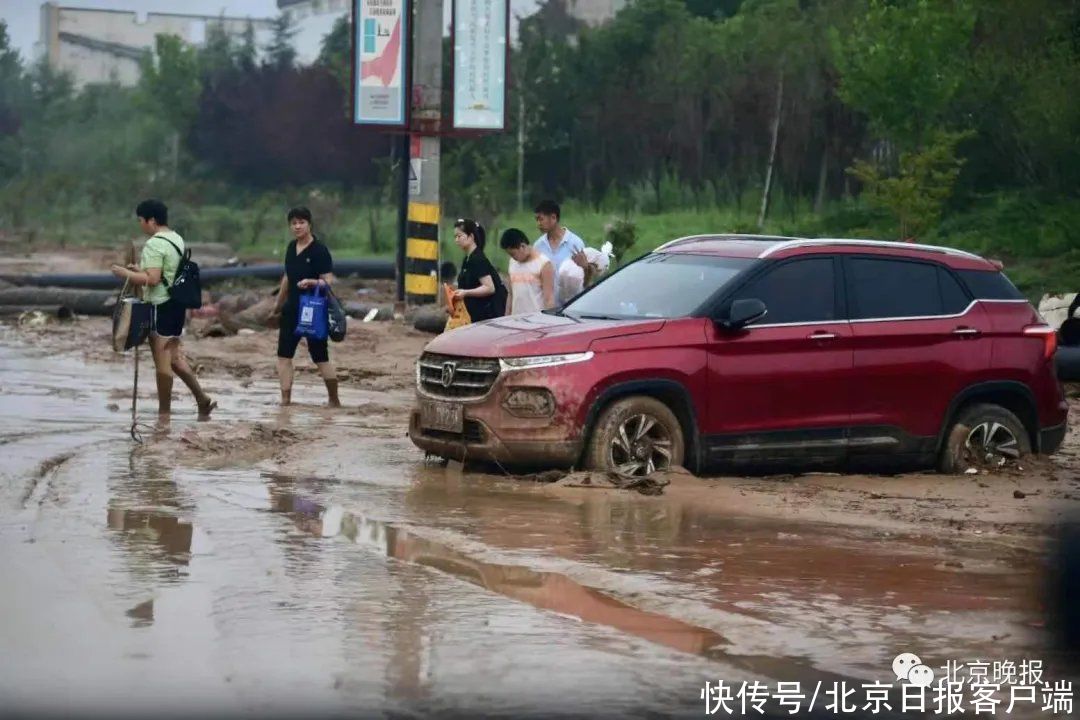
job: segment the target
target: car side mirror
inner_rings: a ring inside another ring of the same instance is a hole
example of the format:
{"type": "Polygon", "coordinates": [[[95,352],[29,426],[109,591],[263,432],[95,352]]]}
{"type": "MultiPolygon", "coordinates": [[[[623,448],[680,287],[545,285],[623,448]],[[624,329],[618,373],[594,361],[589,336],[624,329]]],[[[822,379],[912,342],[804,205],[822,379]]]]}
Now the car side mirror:
{"type": "Polygon", "coordinates": [[[729,308],[728,317],[720,322],[721,326],[730,330],[740,329],[761,318],[767,314],[767,308],[761,300],[754,298],[734,300],[729,308]]]}

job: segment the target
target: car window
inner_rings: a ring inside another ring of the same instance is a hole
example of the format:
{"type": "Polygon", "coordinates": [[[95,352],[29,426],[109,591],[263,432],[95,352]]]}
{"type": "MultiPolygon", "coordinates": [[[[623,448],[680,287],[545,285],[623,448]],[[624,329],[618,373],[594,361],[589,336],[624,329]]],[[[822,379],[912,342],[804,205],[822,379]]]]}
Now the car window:
{"type": "Polygon", "coordinates": [[[960,270],[959,275],[976,298],[991,300],[1022,300],[1027,299],[1003,273],[994,271],[970,270],[960,270]]]}
{"type": "Polygon", "coordinates": [[[675,253],[653,253],[605,278],[565,307],[563,311],[572,317],[629,319],[638,318],[668,318],[685,317],[696,311],[729,282],[751,266],[756,260],[675,253]]]}
{"type": "Polygon", "coordinates": [[[767,314],[755,324],[776,324],[829,321],[837,319],[834,263],[832,257],[815,257],[788,262],[774,268],[738,292],[735,299],[755,298],[761,300],[767,308],[767,314]]]}
{"type": "Polygon", "coordinates": [[[903,260],[859,258],[850,258],[848,266],[848,277],[852,319],[874,319],[937,316],[947,314],[943,300],[937,265],[903,260]]]}
{"type": "Polygon", "coordinates": [[[971,302],[971,298],[961,286],[953,274],[943,267],[938,266],[938,272],[939,284],[942,297],[943,310],[944,314],[952,315],[963,313],[971,302]]]}

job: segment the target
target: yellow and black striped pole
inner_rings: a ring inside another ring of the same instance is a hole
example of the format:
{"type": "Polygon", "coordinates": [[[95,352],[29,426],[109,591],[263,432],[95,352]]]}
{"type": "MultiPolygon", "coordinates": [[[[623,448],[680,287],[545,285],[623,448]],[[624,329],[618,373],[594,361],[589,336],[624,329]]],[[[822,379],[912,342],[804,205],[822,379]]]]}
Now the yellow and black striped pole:
{"type": "Polygon", "coordinates": [[[437,303],[439,288],[439,220],[440,210],[438,205],[418,202],[409,202],[406,231],[405,287],[406,303],[410,305],[437,303]]]}

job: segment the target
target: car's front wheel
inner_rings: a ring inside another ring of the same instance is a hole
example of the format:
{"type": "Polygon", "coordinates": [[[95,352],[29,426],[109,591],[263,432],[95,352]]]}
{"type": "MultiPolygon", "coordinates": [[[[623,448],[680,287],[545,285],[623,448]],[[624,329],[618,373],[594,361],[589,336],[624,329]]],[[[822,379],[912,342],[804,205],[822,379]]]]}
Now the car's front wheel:
{"type": "Polygon", "coordinates": [[[626,476],[646,476],[656,471],[682,465],[685,445],[682,429],[678,420],[669,407],[657,399],[646,396],[632,396],[617,400],[604,409],[594,427],[587,452],[586,465],[592,470],[610,470],[626,476]]]}
{"type": "Polygon", "coordinates": [[[1023,456],[1031,453],[1031,444],[1027,430],[1015,414],[1003,407],[991,404],[976,404],[962,410],[947,433],[938,468],[944,473],[963,473],[971,468],[982,469],[1000,468],[1017,461],[1023,456]]]}

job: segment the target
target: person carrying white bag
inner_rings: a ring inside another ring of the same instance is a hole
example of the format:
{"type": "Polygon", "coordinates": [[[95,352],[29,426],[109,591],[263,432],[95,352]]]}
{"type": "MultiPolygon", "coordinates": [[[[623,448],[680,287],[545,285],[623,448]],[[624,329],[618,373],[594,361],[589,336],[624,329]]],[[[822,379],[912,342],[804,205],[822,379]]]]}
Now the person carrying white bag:
{"type": "Polygon", "coordinates": [[[570,258],[564,260],[558,269],[557,274],[558,295],[564,305],[582,292],[588,286],[594,283],[596,279],[608,271],[612,254],[612,246],[611,242],[605,242],[599,250],[589,247],[584,250],[587,259],[588,269],[584,269],[570,258]]]}

